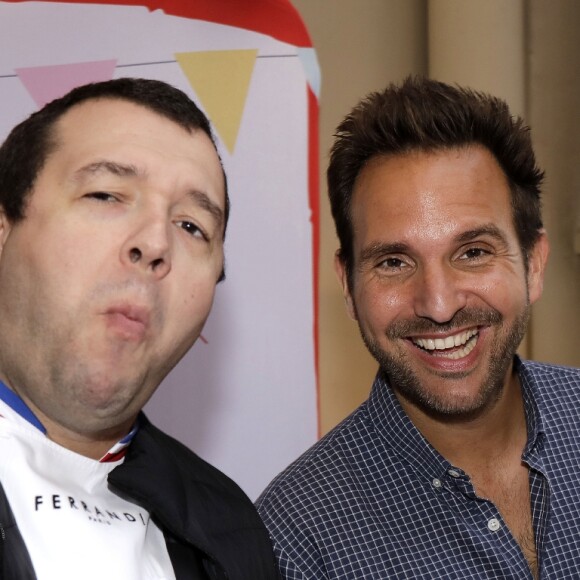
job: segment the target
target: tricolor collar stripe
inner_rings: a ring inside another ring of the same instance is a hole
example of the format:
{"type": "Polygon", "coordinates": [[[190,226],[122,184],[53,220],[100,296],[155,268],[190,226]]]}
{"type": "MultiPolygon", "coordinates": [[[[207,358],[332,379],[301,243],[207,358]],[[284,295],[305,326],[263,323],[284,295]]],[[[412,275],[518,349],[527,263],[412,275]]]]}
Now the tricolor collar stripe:
{"type": "Polygon", "coordinates": [[[32,425],[38,429],[44,434],[46,434],[46,430],[44,426],[20,397],[13,391],[7,387],[4,383],[0,381],[0,399],[13,409],[17,413],[32,425]]]}

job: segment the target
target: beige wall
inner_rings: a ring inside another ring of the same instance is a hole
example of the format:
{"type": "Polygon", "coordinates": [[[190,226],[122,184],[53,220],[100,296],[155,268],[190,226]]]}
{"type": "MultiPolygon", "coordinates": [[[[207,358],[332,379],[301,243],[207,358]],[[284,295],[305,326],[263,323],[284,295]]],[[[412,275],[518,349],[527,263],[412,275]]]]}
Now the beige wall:
{"type": "Polygon", "coordinates": [[[574,228],[580,228],[580,4],[575,0],[534,0],[530,2],[528,35],[529,42],[527,110],[540,163],[546,171],[544,202],[544,216],[552,247],[547,279],[542,300],[537,304],[532,322],[531,347],[533,358],[580,367],[580,247],[574,252],[574,228]]]}
{"type": "Polygon", "coordinates": [[[525,353],[536,359],[580,366],[580,256],[573,254],[574,227],[580,224],[580,179],[579,164],[580,130],[577,106],[580,93],[580,38],[580,4],[573,0],[407,0],[293,0],[311,34],[322,71],[321,118],[320,122],[321,172],[320,341],[321,428],[325,433],[366,398],[377,366],[361,343],[356,324],[346,317],[341,293],[332,268],[333,257],[337,244],[327,198],[324,176],[334,129],[340,120],[361,97],[411,73],[422,73],[447,81],[457,82],[494,93],[507,99],[515,113],[525,115],[532,126],[539,159],[548,171],[545,205],[546,222],[554,248],[544,298],[535,311],[525,353]]]}

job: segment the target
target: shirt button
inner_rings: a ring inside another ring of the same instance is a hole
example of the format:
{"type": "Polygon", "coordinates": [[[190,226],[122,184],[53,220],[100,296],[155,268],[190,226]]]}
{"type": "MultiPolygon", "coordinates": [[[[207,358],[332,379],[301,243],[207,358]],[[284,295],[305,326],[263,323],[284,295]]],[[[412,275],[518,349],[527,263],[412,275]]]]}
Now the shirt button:
{"type": "Polygon", "coordinates": [[[449,469],[447,473],[452,477],[455,478],[459,478],[461,475],[457,470],[453,469],[449,469]]]}
{"type": "Polygon", "coordinates": [[[434,480],[433,478],[432,484],[434,488],[439,489],[442,487],[442,483],[439,479],[435,478],[434,480]]]}
{"type": "Polygon", "coordinates": [[[501,526],[499,520],[495,518],[491,518],[488,522],[488,528],[489,530],[494,532],[499,530],[501,526]]]}

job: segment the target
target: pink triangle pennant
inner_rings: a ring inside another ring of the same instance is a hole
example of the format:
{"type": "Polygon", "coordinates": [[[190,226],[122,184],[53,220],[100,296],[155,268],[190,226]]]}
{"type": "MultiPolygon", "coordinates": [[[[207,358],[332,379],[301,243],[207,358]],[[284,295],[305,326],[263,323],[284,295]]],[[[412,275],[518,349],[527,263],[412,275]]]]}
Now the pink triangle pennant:
{"type": "Polygon", "coordinates": [[[117,60],[111,60],[55,65],[20,68],[14,69],[19,78],[37,105],[41,107],[51,101],[64,95],[75,87],[88,83],[104,81],[112,79],[117,60]]]}

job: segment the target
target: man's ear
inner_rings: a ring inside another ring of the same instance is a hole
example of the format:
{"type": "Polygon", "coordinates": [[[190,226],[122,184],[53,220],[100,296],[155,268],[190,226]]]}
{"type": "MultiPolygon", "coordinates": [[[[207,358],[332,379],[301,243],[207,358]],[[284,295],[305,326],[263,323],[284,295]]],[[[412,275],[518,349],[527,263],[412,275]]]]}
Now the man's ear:
{"type": "Polygon", "coordinates": [[[543,286],[544,274],[550,249],[546,231],[542,229],[539,237],[530,251],[528,259],[528,284],[529,298],[531,305],[540,298],[543,290],[543,286]]]}
{"type": "Polygon", "coordinates": [[[357,320],[356,310],[352,296],[350,292],[346,267],[340,254],[340,250],[337,250],[334,261],[334,265],[335,271],[341,285],[345,302],[345,306],[350,319],[357,320]]]}
{"type": "Polygon", "coordinates": [[[1,257],[4,246],[9,233],[11,229],[11,223],[6,215],[4,208],[0,206],[0,257],[1,257]]]}

